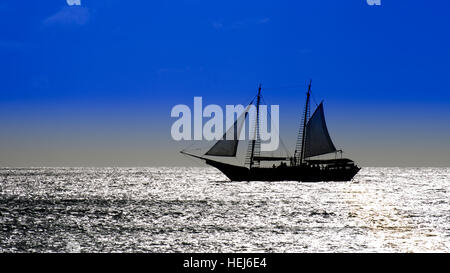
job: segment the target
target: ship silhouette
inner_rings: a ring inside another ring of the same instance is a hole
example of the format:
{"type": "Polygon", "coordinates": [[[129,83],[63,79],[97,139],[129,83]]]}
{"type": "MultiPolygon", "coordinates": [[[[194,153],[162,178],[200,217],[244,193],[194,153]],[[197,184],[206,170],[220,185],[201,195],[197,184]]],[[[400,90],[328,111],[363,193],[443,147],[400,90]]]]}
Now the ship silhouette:
{"type": "MultiPolygon", "coordinates": [[[[247,118],[247,110],[242,117],[237,119],[233,126],[234,138],[230,140],[225,138],[226,134],[219,140],[203,155],[197,155],[184,150],[179,153],[203,160],[209,165],[218,169],[232,181],[301,181],[308,182],[331,181],[350,181],[361,169],[350,159],[342,157],[342,150],[337,150],[329,134],[325,120],[323,101],[318,105],[312,115],[310,114],[311,82],[310,80],[306,97],[306,102],[297,139],[296,147],[293,156],[278,157],[272,156],[261,156],[259,130],[260,115],[259,110],[261,99],[261,84],[256,95],[256,107],[255,136],[249,143],[244,166],[226,163],[219,159],[224,158],[236,157],[239,141],[238,136],[238,121],[247,118]],[[316,157],[335,153],[333,159],[318,159],[316,157]],[[262,162],[270,161],[276,163],[269,167],[262,166],[262,162]]],[[[248,105],[253,105],[254,101],[248,105]]]]}

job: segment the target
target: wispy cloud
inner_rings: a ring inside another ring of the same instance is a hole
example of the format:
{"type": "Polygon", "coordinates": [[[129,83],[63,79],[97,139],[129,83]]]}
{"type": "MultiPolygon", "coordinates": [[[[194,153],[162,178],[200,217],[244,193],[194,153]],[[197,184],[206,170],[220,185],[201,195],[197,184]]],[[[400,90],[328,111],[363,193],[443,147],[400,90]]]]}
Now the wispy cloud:
{"type": "Polygon", "coordinates": [[[72,6],[68,6],[64,7],[59,11],[44,20],[43,24],[47,26],[54,25],[85,25],[89,20],[90,15],[88,7],[82,7],[78,5],[74,5],[72,6]]]}
{"type": "Polygon", "coordinates": [[[266,24],[270,22],[270,18],[266,17],[267,18],[255,19],[249,19],[245,20],[237,21],[227,24],[223,23],[224,22],[216,21],[212,22],[212,27],[218,30],[238,29],[243,27],[255,25],[266,24]]]}
{"type": "Polygon", "coordinates": [[[223,23],[215,22],[212,23],[213,28],[218,29],[222,29],[224,27],[223,23]]]}
{"type": "Polygon", "coordinates": [[[265,24],[270,22],[270,18],[264,18],[262,19],[261,19],[257,22],[260,24],[265,24]]]}
{"type": "Polygon", "coordinates": [[[203,66],[197,67],[185,66],[183,67],[162,67],[158,69],[156,69],[156,74],[159,76],[166,75],[174,73],[182,73],[194,71],[203,71],[203,66]]]}
{"type": "Polygon", "coordinates": [[[298,53],[301,55],[306,55],[312,53],[312,50],[308,48],[302,48],[298,50],[298,53]]]}
{"type": "Polygon", "coordinates": [[[26,46],[26,44],[21,42],[8,40],[0,40],[0,48],[16,48],[14,49],[22,48],[26,46]]]}
{"type": "Polygon", "coordinates": [[[76,5],[80,6],[81,4],[81,0],[66,0],[67,4],[70,6],[76,5]]]}

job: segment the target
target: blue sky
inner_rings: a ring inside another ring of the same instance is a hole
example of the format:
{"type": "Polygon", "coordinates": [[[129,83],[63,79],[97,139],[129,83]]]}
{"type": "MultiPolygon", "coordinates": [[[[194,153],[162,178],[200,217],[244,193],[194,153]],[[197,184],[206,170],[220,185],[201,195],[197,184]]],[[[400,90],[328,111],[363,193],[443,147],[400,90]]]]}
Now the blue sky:
{"type": "Polygon", "coordinates": [[[342,1],[161,1],[81,0],[81,6],[69,6],[65,0],[31,1],[4,1],[0,3],[0,75],[0,164],[4,166],[118,166],[191,165],[192,161],[179,156],[177,152],[185,144],[172,141],[170,135],[170,109],[177,103],[192,105],[194,96],[203,96],[204,103],[229,104],[243,103],[255,94],[258,83],[268,88],[263,94],[270,104],[279,104],[282,134],[287,143],[294,142],[308,78],[312,78],[314,96],[319,100],[324,99],[330,133],[336,144],[363,166],[450,166],[450,70],[449,1],[381,1],[382,6],[368,6],[364,0],[342,1]],[[279,86],[305,86],[295,89],[268,89],[279,86]]]}

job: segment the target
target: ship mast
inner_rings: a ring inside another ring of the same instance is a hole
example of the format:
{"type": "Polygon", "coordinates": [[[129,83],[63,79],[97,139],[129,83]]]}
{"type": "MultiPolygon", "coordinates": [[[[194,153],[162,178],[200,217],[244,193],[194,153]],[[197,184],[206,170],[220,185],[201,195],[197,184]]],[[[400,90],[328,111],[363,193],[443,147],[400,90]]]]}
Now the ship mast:
{"type": "Polygon", "coordinates": [[[302,142],[300,156],[300,165],[303,165],[305,149],[305,143],[306,135],[305,137],[308,114],[308,111],[310,99],[311,85],[312,80],[310,80],[308,88],[307,96],[306,101],[304,117],[303,129],[302,130],[302,142]]]}
{"type": "Polygon", "coordinates": [[[250,164],[250,169],[251,169],[254,163],[253,159],[254,159],[255,146],[256,142],[259,137],[259,109],[261,94],[261,84],[260,84],[258,89],[257,100],[256,108],[257,112],[256,119],[255,137],[252,141],[251,147],[250,164]]]}

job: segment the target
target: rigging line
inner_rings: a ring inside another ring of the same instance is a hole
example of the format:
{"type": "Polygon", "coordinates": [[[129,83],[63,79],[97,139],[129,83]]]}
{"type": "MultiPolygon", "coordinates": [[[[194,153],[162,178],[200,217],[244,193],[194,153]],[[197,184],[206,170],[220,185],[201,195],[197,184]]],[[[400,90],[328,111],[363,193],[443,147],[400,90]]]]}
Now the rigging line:
{"type": "Polygon", "coordinates": [[[249,101],[249,102],[245,104],[247,106],[253,103],[253,102],[257,96],[257,94],[253,96],[251,100],[246,100],[243,102],[249,101]]]}
{"type": "Polygon", "coordinates": [[[253,103],[253,102],[257,96],[256,94],[255,96],[252,96],[254,97],[250,100],[245,100],[248,101],[249,101],[249,102],[245,104],[247,106],[253,103]]]}
{"type": "Polygon", "coordinates": [[[317,108],[318,104],[316,100],[312,91],[309,93],[312,95],[314,103],[315,103],[317,108]]]}
{"type": "MultiPolygon", "coordinates": [[[[291,155],[289,151],[283,141],[281,137],[281,135],[279,131],[277,130],[279,135],[280,135],[279,139],[283,149],[284,149],[288,156],[289,157],[291,157],[291,155]]],[[[261,94],[261,98],[266,105],[267,105],[267,103],[262,95],[261,94]]],[[[271,120],[271,118],[272,118],[270,113],[268,110],[268,114],[271,120]]]]}
{"type": "Polygon", "coordinates": [[[190,160],[196,163],[196,165],[200,166],[204,166],[198,161],[201,159],[195,158],[194,158],[185,154],[182,155],[184,156],[190,160]]]}
{"type": "Polygon", "coordinates": [[[304,86],[305,85],[291,85],[293,86],[288,86],[272,87],[265,87],[261,89],[263,90],[274,90],[287,89],[300,88],[304,86]]]}

